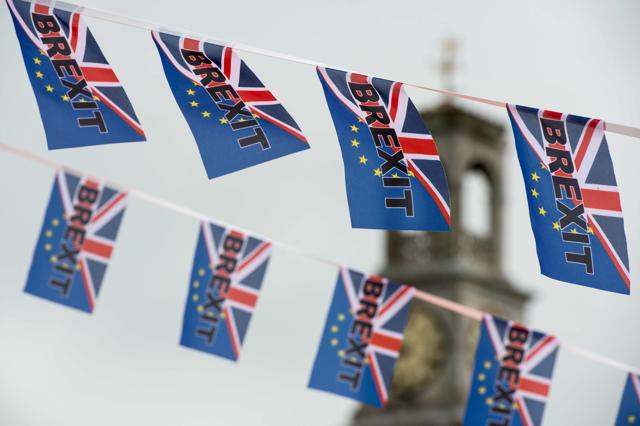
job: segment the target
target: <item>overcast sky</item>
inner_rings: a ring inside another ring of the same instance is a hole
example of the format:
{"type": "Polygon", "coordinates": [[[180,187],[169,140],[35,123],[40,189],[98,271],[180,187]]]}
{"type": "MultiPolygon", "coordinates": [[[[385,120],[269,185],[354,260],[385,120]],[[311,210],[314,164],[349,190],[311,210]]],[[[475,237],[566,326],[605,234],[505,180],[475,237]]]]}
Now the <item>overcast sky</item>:
{"type": "MultiPolygon", "coordinates": [[[[241,358],[238,364],[177,346],[197,231],[197,221],[135,199],[130,202],[94,315],[89,315],[29,296],[22,291],[52,182],[52,170],[0,152],[0,388],[0,423],[10,425],[102,425],[125,424],[182,425],[345,425],[356,405],[341,397],[305,389],[335,280],[335,269],[283,250],[275,250],[241,358]]],[[[200,0],[164,1],[86,0],[86,5],[304,57],[391,78],[439,86],[438,64],[443,39],[454,35],[461,45],[456,88],[467,93],[640,126],[640,62],[638,53],[640,4],[636,0],[563,2],[544,0],[536,2],[468,1],[418,2],[349,1],[299,2],[247,0],[236,4],[200,0]],[[367,14],[374,24],[361,25],[367,14]]],[[[225,221],[365,271],[376,271],[383,263],[383,232],[350,229],[339,146],[318,80],[312,67],[246,54],[242,56],[294,116],[306,134],[313,149],[208,182],[193,138],[170,92],[149,33],[142,30],[89,19],[89,25],[127,91],[146,132],[149,142],[48,152],[41,122],[7,8],[0,7],[0,48],[2,52],[0,140],[103,177],[180,203],[225,221]]],[[[640,366],[640,298],[637,280],[632,279],[632,296],[626,297],[553,281],[539,275],[523,187],[510,130],[506,132],[505,254],[520,253],[503,260],[507,276],[534,296],[526,315],[528,325],[630,364],[640,366]]],[[[625,378],[624,373],[561,351],[545,424],[612,425],[625,378]]],[[[640,140],[609,134],[609,140],[624,207],[632,277],[639,261],[640,209],[637,159],[640,155],[640,140]]],[[[505,110],[461,102],[464,107],[508,127],[505,110]]],[[[431,107],[442,100],[432,93],[410,89],[417,106],[431,107]]]]}

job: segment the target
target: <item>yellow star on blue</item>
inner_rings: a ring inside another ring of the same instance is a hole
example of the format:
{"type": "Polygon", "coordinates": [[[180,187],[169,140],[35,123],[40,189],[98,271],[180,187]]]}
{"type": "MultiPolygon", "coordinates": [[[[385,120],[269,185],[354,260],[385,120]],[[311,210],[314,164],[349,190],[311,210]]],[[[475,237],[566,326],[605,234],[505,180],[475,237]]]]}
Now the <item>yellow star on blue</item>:
{"type": "Polygon", "coordinates": [[[355,125],[351,125],[350,128],[352,132],[356,132],[356,134],[359,130],[359,128],[355,125]]]}

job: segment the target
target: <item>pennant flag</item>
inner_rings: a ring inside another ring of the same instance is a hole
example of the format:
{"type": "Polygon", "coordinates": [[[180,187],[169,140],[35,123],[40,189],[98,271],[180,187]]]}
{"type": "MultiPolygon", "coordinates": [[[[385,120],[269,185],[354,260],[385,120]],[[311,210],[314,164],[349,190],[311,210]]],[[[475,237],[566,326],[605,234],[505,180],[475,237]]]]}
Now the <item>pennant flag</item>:
{"type": "Polygon", "coordinates": [[[402,87],[402,83],[327,68],[317,67],[318,73],[334,123],[341,148],[345,170],[345,176],[352,228],[446,231],[450,228],[450,205],[448,188],[445,173],[439,157],[435,142],[419,113],[402,87]]]}
{"type": "Polygon", "coordinates": [[[480,336],[477,346],[471,387],[467,402],[464,426],[487,425],[537,426],[541,425],[544,410],[550,390],[554,366],[559,345],[556,337],[528,329],[520,324],[488,315],[482,319],[480,336]]]}
{"type": "Polygon", "coordinates": [[[192,269],[190,287],[185,308],[181,341],[181,345],[237,361],[255,308],[271,254],[271,244],[242,232],[207,222],[202,221],[192,269]]]}
{"type": "Polygon", "coordinates": [[[90,177],[77,175],[60,169],[57,174],[33,258],[26,286],[25,292],[65,305],[88,312],[92,312],[114,248],[118,231],[127,203],[127,194],[90,177]]]}
{"type": "Polygon", "coordinates": [[[629,263],[621,204],[613,167],[604,132],[604,121],[514,105],[508,105],[508,110],[514,132],[516,147],[527,191],[531,223],[536,241],[538,257],[542,274],[563,281],[618,293],[630,294],[629,263]]]}
{"type": "Polygon", "coordinates": [[[152,35],[161,58],[166,77],[176,100],[195,137],[207,175],[211,179],[303,150],[308,149],[309,145],[295,121],[232,48],[184,36],[179,36],[153,31],[152,35]]]}
{"type": "Polygon", "coordinates": [[[640,424],[640,376],[630,373],[628,376],[620,404],[618,415],[615,425],[618,426],[627,426],[640,424]]]}
{"type": "Polygon", "coordinates": [[[113,143],[145,141],[145,134],[124,89],[84,21],[77,7],[59,2],[57,7],[50,6],[50,2],[36,3],[20,0],[7,0],[23,55],[27,71],[36,97],[47,139],[48,149],[70,148],[113,143]]]}
{"type": "Polygon", "coordinates": [[[398,284],[376,276],[369,276],[344,268],[340,268],[334,293],[309,383],[309,387],[341,395],[378,407],[384,407],[388,399],[388,392],[397,358],[400,351],[409,310],[414,291],[413,287],[398,284]]]}

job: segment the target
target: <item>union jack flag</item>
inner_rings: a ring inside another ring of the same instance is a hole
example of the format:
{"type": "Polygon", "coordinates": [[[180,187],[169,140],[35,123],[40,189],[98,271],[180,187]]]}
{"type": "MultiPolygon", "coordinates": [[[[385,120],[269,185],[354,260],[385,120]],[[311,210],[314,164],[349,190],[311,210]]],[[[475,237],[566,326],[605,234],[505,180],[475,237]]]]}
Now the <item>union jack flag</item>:
{"type": "Polygon", "coordinates": [[[448,231],[450,223],[450,203],[447,182],[434,139],[416,108],[406,93],[401,83],[318,66],[317,70],[334,123],[341,148],[345,171],[345,176],[352,227],[359,228],[448,231]],[[362,101],[357,99],[358,87],[371,94],[362,101]]]}
{"type": "Polygon", "coordinates": [[[141,141],[145,141],[145,134],[124,89],[81,15],[78,7],[60,2],[54,8],[50,2],[33,2],[21,0],[7,0],[27,70],[38,104],[47,139],[49,149],[70,148],[101,144],[141,141]]]}
{"type": "Polygon", "coordinates": [[[196,140],[208,177],[214,178],[309,148],[308,143],[297,124],[284,107],[236,53],[232,47],[220,45],[186,36],[179,36],[153,31],[152,35],[160,56],[168,83],[181,110],[196,140]]]}
{"type": "Polygon", "coordinates": [[[193,263],[190,286],[185,308],[181,340],[181,345],[237,361],[255,308],[271,254],[271,243],[260,240],[243,232],[208,222],[202,222],[193,263]]]}
{"type": "Polygon", "coordinates": [[[344,268],[340,268],[336,285],[309,383],[309,387],[341,395],[378,407],[384,407],[388,399],[388,392],[397,358],[401,349],[404,331],[414,291],[413,287],[398,284],[381,277],[369,276],[344,268]]]}
{"type": "Polygon", "coordinates": [[[605,128],[604,121],[516,105],[507,105],[515,137],[516,147],[527,191],[532,228],[535,236],[541,271],[544,275],[563,281],[624,294],[630,294],[629,262],[621,203],[613,166],[604,132],[605,128]]]}
{"type": "Polygon", "coordinates": [[[77,175],[69,171],[59,170],[56,174],[52,192],[36,247],[26,285],[25,292],[62,304],[88,312],[93,312],[115,244],[116,239],[128,200],[127,193],[106,185],[102,182],[90,177],[77,175]]]}
{"type": "Polygon", "coordinates": [[[638,424],[640,421],[640,376],[630,373],[629,372],[627,379],[621,401],[615,426],[626,426],[638,424]]]}
{"type": "Polygon", "coordinates": [[[472,426],[490,424],[506,424],[514,426],[541,426],[544,411],[551,387],[554,367],[559,345],[555,337],[525,327],[516,323],[486,314],[482,319],[480,336],[476,350],[472,382],[468,398],[464,422],[464,426],[472,426]]]}

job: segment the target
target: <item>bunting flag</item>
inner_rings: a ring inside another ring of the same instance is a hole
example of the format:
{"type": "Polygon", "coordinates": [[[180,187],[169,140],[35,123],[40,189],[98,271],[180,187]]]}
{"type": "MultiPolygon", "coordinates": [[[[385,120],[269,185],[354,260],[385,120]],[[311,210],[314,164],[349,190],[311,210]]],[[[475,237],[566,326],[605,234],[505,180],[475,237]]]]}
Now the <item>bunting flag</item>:
{"type": "Polygon", "coordinates": [[[7,0],[21,48],[25,64],[37,101],[46,136],[49,149],[69,148],[114,143],[144,141],[145,135],[122,85],[86,25],[77,7],[58,2],[58,7],[51,7],[50,2],[36,3],[20,0],[7,0]],[[63,6],[74,12],[62,10],[63,6]]]}
{"type": "Polygon", "coordinates": [[[153,31],[152,35],[161,58],[166,77],[176,100],[196,140],[208,177],[214,178],[300,151],[310,147],[295,121],[232,48],[184,36],[179,36],[153,31]]]}
{"type": "Polygon", "coordinates": [[[65,305],[88,312],[92,312],[114,248],[118,230],[124,214],[127,203],[127,194],[90,177],[77,175],[68,171],[60,170],[56,172],[55,181],[33,258],[26,286],[25,292],[65,305]]]}
{"type": "Polygon", "coordinates": [[[623,294],[630,294],[629,263],[621,204],[613,166],[604,132],[604,123],[600,120],[513,105],[508,105],[508,110],[514,132],[516,147],[527,191],[531,223],[535,237],[539,262],[542,274],[563,281],[623,294]]]}
{"type": "Polygon", "coordinates": [[[464,425],[471,426],[490,424],[520,426],[540,426],[550,390],[554,366],[559,346],[557,339],[553,336],[529,329],[520,324],[485,314],[482,321],[480,336],[477,346],[471,387],[467,402],[464,425]]]}
{"type": "Polygon", "coordinates": [[[627,426],[640,424],[640,376],[629,373],[621,400],[617,418],[615,425],[618,426],[627,426]]]}
{"type": "Polygon", "coordinates": [[[376,276],[369,276],[344,268],[340,268],[334,293],[310,379],[309,387],[341,395],[378,407],[384,407],[388,399],[388,392],[397,358],[400,351],[409,310],[414,291],[413,287],[398,284],[376,276]]]}
{"type": "Polygon", "coordinates": [[[416,108],[407,95],[401,83],[318,66],[317,70],[334,123],[341,147],[352,228],[447,231],[450,224],[450,205],[448,188],[445,174],[434,140],[416,108]]]}
{"type": "Polygon", "coordinates": [[[255,308],[271,254],[271,244],[239,231],[208,222],[201,222],[200,230],[191,275],[190,288],[185,308],[181,341],[181,345],[237,361],[255,308]]]}

